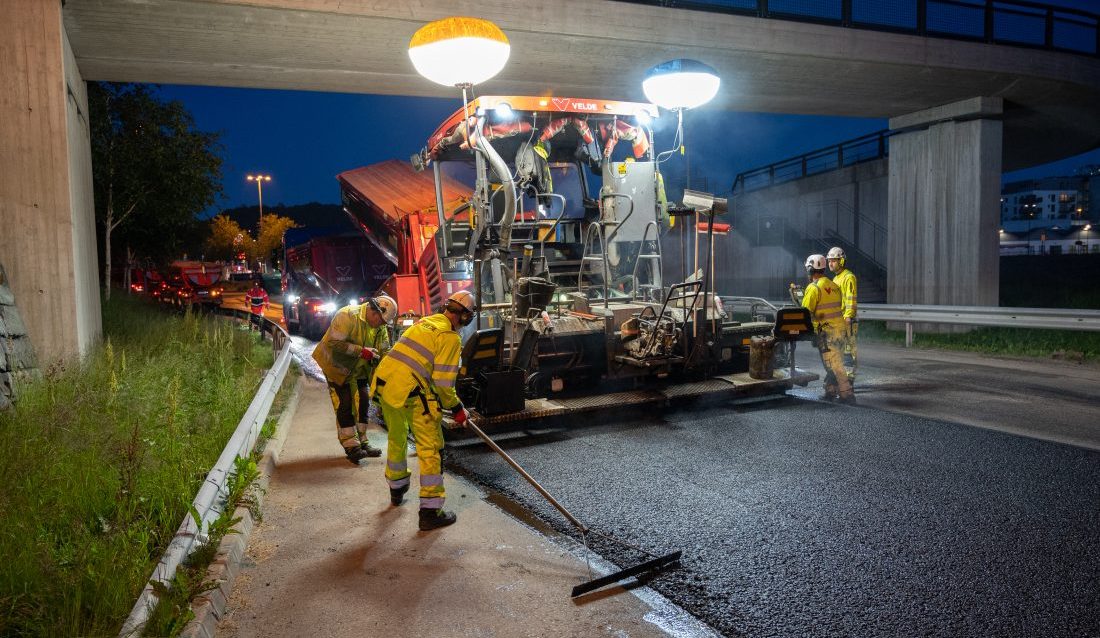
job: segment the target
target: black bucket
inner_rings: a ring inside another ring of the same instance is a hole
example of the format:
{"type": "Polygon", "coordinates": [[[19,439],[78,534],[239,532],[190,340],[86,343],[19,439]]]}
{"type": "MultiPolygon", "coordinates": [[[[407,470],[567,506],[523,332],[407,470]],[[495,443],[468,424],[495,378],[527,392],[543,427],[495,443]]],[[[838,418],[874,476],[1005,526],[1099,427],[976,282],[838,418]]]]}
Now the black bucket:
{"type": "Polygon", "coordinates": [[[749,375],[752,379],[772,379],[774,375],[774,356],[776,341],[773,336],[753,336],[750,340],[749,375]]]}
{"type": "Polygon", "coordinates": [[[553,298],[553,294],[556,289],[556,284],[546,279],[537,277],[526,277],[518,279],[516,287],[516,312],[518,318],[527,318],[532,310],[542,311],[547,307],[553,298]]]}

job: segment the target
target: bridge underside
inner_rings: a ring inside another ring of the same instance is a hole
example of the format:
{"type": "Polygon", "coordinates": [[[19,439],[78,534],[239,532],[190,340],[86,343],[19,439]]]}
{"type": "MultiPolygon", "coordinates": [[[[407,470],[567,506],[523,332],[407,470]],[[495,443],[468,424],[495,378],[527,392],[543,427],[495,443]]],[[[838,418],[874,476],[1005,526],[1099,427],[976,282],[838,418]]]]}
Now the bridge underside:
{"type": "Polygon", "coordinates": [[[647,67],[673,57],[694,57],[716,66],[724,82],[713,109],[889,118],[981,95],[1005,99],[1005,170],[1013,170],[1083,152],[1100,145],[1100,59],[1053,52],[597,0],[564,0],[539,6],[505,0],[356,3],[317,0],[67,0],[63,18],[82,76],[87,79],[427,96],[454,96],[454,92],[427,82],[414,71],[406,52],[410,35],[425,22],[450,15],[476,15],[496,20],[512,41],[512,58],[500,76],[479,88],[482,93],[545,94],[642,100],[641,79],[647,67]]]}

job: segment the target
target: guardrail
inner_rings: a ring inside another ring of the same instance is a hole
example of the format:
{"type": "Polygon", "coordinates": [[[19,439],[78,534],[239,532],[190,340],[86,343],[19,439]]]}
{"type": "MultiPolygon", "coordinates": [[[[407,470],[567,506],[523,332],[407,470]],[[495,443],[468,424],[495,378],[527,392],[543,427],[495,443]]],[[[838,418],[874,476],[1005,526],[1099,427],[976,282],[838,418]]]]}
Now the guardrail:
{"type": "MultiPolygon", "coordinates": [[[[906,347],[912,346],[913,324],[923,323],[1087,331],[1100,331],[1100,310],[1067,309],[1059,308],[1029,308],[974,306],[952,306],[896,304],[859,304],[859,320],[898,321],[906,324],[906,347]]],[[[788,301],[769,300],[757,297],[721,296],[722,301],[728,311],[736,312],[745,306],[751,321],[772,321],[777,308],[793,305],[788,301]]]]}
{"type": "MultiPolygon", "coordinates": [[[[205,533],[211,523],[222,513],[227,493],[227,481],[234,468],[234,461],[251,453],[278,391],[288,371],[291,358],[291,343],[288,333],[280,326],[264,317],[262,325],[263,334],[270,336],[276,355],[274,363],[267,373],[252,401],[214,466],[209,472],[192,504],[201,517],[201,527],[187,514],[131,611],[119,634],[122,638],[129,638],[141,634],[157,603],[151,582],[156,581],[168,586],[180,564],[205,540],[205,533]]],[[[234,316],[246,315],[246,320],[250,320],[246,312],[225,309],[234,316]]]]}
{"type": "Polygon", "coordinates": [[[901,304],[859,304],[859,316],[860,320],[879,320],[903,322],[906,326],[906,348],[912,345],[914,323],[929,323],[1066,330],[1100,331],[1100,310],[968,306],[907,305],[901,304]]]}
{"type": "Polygon", "coordinates": [[[1095,56],[1100,56],[1100,15],[1089,11],[1022,0],[895,0],[889,4],[881,0],[831,0],[826,2],[809,0],[618,0],[623,2],[823,24],[840,27],[892,32],[939,38],[982,42],[1095,56]]]}
{"type": "Polygon", "coordinates": [[[768,165],[740,173],[735,178],[731,190],[734,196],[762,189],[818,174],[885,157],[889,154],[888,138],[896,132],[884,129],[879,131],[778,161],[768,165]]]}

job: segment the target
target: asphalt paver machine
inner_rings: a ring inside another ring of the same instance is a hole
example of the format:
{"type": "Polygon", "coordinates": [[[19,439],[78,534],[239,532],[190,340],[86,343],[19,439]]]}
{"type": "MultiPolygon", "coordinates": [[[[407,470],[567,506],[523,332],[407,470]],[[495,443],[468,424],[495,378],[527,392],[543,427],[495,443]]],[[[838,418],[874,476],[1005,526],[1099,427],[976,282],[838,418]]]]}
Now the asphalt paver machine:
{"type": "MultiPolygon", "coordinates": [[[[417,203],[417,213],[400,215],[420,251],[402,251],[397,271],[420,281],[406,293],[392,285],[400,308],[438,305],[444,272],[474,292],[478,305],[477,319],[466,332],[457,391],[475,414],[467,427],[498,453],[578,529],[585,544],[590,533],[648,555],[644,561],[573,588],[576,597],[629,577],[677,563],[680,551],[657,555],[592,529],[577,519],[481,429],[591,411],[701,396],[777,394],[817,377],[791,367],[759,380],[748,376],[750,340],[780,330],[796,335],[804,327],[762,321],[736,322],[724,312],[713,282],[714,231],[727,202],[704,193],[686,192],[682,205],[669,205],[647,122],[658,114],[654,105],[593,99],[517,96],[482,96],[456,112],[437,129],[411,163],[421,175],[430,167],[435,189],[434,212],[417,203]],[[672,218],[705,235],[709,261],[689,277],[666,286],[660,240],[672,218]]],[[[381,195],[362,197],[361,211],[382,211],[381,195]]],[[[345,192],[346,202],[373,189],[366,185],[345,192]]],[[[364,182],[410,183],[369,174],[364,182]]]]}
{"type": "Polygon", "coordinates": [[[748,376],[751,338],[775,334],[775,322],[735,320],[725,313],[713,282],[714,233],[726,204],[725,199],[686,190],[682,205],[667,202],[657,154],[646,122],[658,114],[652,104],[589,99],[517,96],[481,96],[449,117],[411,160],[416,169],[431,169],[436,186],[438,225],[436,244],[441,261],[451,270],[467,269],[481,312],[464,339],[463,368],[459,381],[460,397],[475,408],[482,427],[524,424],[550,417],[708,395],[739,397],[780,394],[795,384],[804,385],[817,376],[791,367],[762,380],[748,376]],[[667,285],[660,243],[671,222],[698,234],[709,258],[686,279],[667,285]],[[465,185],[470,195],[454,200],[455,183],[465,185]]]}

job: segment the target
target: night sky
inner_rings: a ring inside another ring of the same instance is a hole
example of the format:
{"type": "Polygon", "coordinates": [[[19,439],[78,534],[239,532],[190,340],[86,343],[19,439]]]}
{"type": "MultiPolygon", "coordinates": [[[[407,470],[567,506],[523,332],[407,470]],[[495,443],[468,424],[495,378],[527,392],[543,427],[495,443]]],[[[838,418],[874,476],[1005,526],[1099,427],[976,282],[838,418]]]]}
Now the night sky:
{"type": "MultiPolygon", "coordinates": [[[[224,208],[256,204],[256,186],[244,179],[249,172],[262,172],[274,178],[264,185],[264,205],[339,202],[336,173],[391,158],[406,159],[421,148],[440,122],[462,104],[458,95],[453,99],[163,85],[160,92],[164,98],[181,100],[192,113],[199,129],[222,132],[224,199],[204,213],[209,216],[224,208]]],[[[685,123],[693,187],[726,193],[737,173],[886,128],[885,119],[851,118],[718,111],[704,107],[686,114],[685,123]]],[[[1100,149],[1086,154],[1035,168],[1004,174],[1005,181],[1048,175],[1068,174],[1082,164],[1100,164],[1100,149]]],[[[669,149],[675,117],[665,113],[654,125],[658,150],[669,149]]],[[[682,183],[685,162],[677,156],[665,165],[670,184],[682,183]]],[[[1097,11],[1100,0],[1047,0],[1051,4],[1097,11]]]]}

